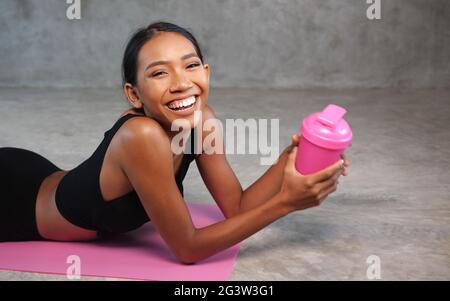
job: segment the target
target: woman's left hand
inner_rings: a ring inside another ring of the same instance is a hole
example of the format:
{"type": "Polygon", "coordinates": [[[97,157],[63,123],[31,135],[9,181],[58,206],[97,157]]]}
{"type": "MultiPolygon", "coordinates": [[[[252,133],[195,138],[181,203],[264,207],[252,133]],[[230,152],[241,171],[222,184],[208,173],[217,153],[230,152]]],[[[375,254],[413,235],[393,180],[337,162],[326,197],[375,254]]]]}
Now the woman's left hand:
{"type": "MultiPolygon", "coordinates": [[[[294,134],[291,137],[292,141],[290,146],[288,148],[288,152],[289,154],[293,147],[298,146],[301,136],[302,135],[294,134]]],[[[347,159],[344,153],[340,155],[342,156],[341,157],[344,161],[344,170],[342,173],[343,176],[347,176],[348,174],[349,161],[347,159]]],[[[301,151],[300,149],[297,151],[301,151]]]]}

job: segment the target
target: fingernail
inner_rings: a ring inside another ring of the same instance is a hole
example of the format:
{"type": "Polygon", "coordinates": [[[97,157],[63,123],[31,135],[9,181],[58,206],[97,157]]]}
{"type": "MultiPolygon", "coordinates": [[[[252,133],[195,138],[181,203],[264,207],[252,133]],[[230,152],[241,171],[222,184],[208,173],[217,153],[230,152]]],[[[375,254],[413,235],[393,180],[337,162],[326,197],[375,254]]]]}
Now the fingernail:
{"type": "Polygon", "coordinates": [[[345,168],[343,164],[345,162],[342,160],[340,160],[339,164],[341,169],[344,169],[345,168]]]}

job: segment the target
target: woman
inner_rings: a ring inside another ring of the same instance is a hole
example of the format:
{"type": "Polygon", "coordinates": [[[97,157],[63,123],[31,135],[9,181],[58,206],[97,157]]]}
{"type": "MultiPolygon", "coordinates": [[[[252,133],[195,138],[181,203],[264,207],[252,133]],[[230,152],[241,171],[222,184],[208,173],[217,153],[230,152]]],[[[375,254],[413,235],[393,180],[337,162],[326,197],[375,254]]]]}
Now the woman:
{"type": "MultiPolygon", "coordinates": [[[[92,156],[70,171],[62,170],[41,156],[28,150],[9,147],[0,149],[0,168],[1,178],[0,241],[29,240],[84,241],[97,239],[107,233],[119,233],[132,230],[151,220],[175,256],[183,263],[192,263],[210,256],[243,240],[278,219],[292,212],[319,205],[328,195],[336,190],[338,177],[347,173],[344,167],[349,165],[349,161],[339,162],[313,175],[304,176],[295,171],[294,162],[299,137],[294,135],[290,146],[284,150],[276,164],[272,165],[257,181],[244,191],[223,154],[203,151],[199,154],[174,154],[170,144],[177,133],[170,128],[175,119],[185,118],[194,129],[194,111],[202,111],[202,122],[215,117],[214,112],[208,103],[210,68],[204,62],[197,40],[186,30],[171,23],[157,22],[137,31],[127,45],[122,63],[123,90],[132,108],[123,113],[111,129],[106,132],[103,140],[92,156]],[[182,183],[190,163],[195,160],[207,188],[227,219],[200,229],[195,228],[184,200],[182,183]]],[[[203,137],[209,135],[208,131],[202,130],[203,137]]]]}

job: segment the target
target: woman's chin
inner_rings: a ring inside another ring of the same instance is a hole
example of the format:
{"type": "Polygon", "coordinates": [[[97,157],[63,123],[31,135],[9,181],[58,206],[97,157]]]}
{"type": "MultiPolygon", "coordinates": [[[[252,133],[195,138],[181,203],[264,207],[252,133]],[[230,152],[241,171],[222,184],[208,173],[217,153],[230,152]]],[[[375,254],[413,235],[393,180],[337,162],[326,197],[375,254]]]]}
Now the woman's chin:
{"type": "Polygon", "coordinates": [[[200,117],[196,117],[196,115],[201,111],[195,111],[198,113],[194,113],[188,116],[186,116],[182,118],[176,118],[171,121],[171,128],[177,130],[181,128],[186,129],[190,129],[195,128],[199,121],[200,117]]]}

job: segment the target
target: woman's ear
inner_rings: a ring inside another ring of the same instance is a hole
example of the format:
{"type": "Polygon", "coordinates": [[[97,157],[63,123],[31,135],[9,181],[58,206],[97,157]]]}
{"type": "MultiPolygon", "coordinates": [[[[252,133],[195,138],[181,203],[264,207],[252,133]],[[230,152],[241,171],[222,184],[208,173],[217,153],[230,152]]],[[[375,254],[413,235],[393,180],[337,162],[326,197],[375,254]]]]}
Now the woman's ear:
{"type": "Polygon", "coordinates": [[[129,83],[126,83],[123,88],[124,93],[127,98],[127,99],[134,108],[139,109],[143,107],[143,105],[141,101],[139,100],[139,96],[134,86],[129,83]]]}
{"type": "Polygon", "coordinates": [[[210,69],[209,64],[205,64],[203,65],[205,70],[207,74],[207,77],[209,83],[210,75],[210,69]]]}

